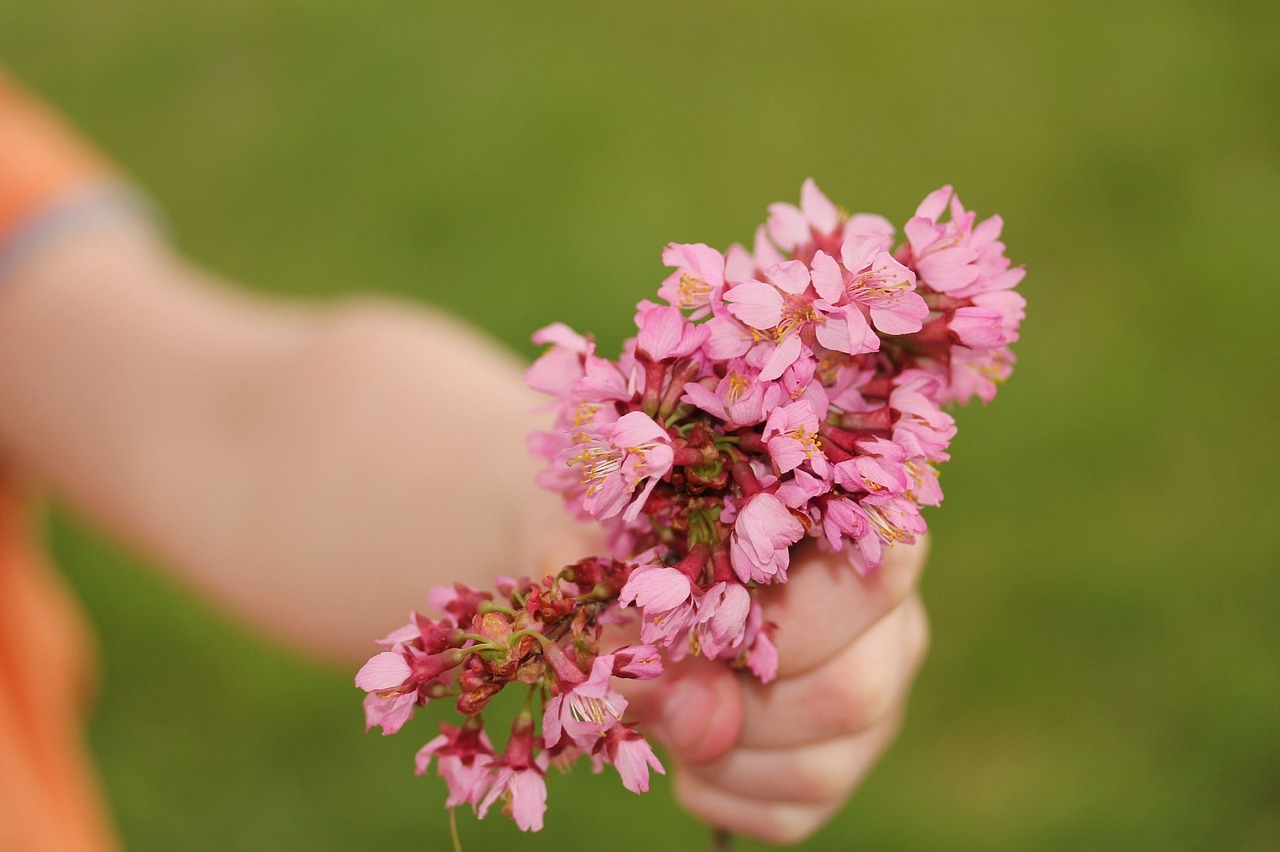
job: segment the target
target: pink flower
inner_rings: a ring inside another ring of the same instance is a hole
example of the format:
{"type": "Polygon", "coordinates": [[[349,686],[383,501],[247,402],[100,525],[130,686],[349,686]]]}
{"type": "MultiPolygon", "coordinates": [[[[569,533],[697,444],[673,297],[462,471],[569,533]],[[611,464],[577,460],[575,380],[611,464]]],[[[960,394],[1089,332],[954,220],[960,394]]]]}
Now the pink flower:
{"type": "Polygon", "coordinates": [[[534,734],[533,720],[526,711],[518,715],[512,726],[512,733],[505,753],[499,758],[490,762],[489,767],[493,773],[490,786],[477,806],[478,817],[485,818],[490,806],[500,797],[505,798],[504,812],[511,816],[522,831],[538,831],[542,828],[547,794],[544,776],[549,759],[545,751],[533,758],[534,734]]]}
{"type": "Polygon", "coordinates": [[[859,506],[864,512],[868,522],[866,531],[857,538],[857,549],[848,551],[849,558],[856,570],[865,575],[874,572],[882,564],[884,547],[902,543],[914,543],[916,535],[921,534],[927,529],[920,515],[918,506],[904,497],[892,497],[881,501],[869,496],[859,501],[859,506]]]}
{"type": "Polygon", "coordinates": [[[893,426],[893,440],[903,447],[908,457],[920,456],[933,461],[943,461],[950,457],[945,451],[956,432],[954,418],[942,411],[936,398],[940,388],[940,381],[927,373],[915,371],[901,374],[905,381],[892,391],[888,405],[899,414],[893,426]]]}
{"type": "Polygon", "coordinates": [[[750,604],[750,596],[745,587],[733,582],[718,582],[710,587],[698,602],[696,624],[692,632],[695,649],[710,659],[720,658],[726,651],[740,642],[746,627],[746,621],[750,604]]]}
{"type": "Polygon", "coordinates": [[[738,513],[730,537],[730,556],[733,569],[742,582],[754,581],[764,583],[785,581],[789,557],[789,547],[803,536],[804,528],[781,501],[772,494],[762,492],[752,497],[738,513]]]}
{"type": "Polygon", "coordinates": [[[366,731],[381,725],[384,735],[394,734],[411,718],[417,698],[417,688],[411,684],[412,670],[403,653],[398,651],[389,651],[377,654],[366,663],[356,675],[355,685],[369,693],[363,701],[366,721],[366,731]]]}
{"type": "MultiPolygon", "coordinates": [[[[808,259],[816,251],[833,252],[839,245],[841,240],[851,234],[878,234],[890,241],[895,231],[893,225],[882,216],[863,213],[849,215],[841,210],[820,191],[812,178],[805,180],[801,190],[801,203],[799,209],[787,203],[777,203],[769,206],[769,217],[765,229],[770,240],[785,252],[798,259],[808,259]]],[[[769,254],[762,254],[757,236],[757,256],[765,267],[778,260],[764,260],[775,253],[771,245],[769,254]]]]}
{"type": "Polygon", "coordinates": [[[545,779],[545,771],[549,758],[543,753],[529,763],[517,766],[499,761],[491,764],[494,774],[489,788],[478,806],[477,815],[484,819],[490,806],[500,797],[504,797],[506,802],[502,811],[511,816],[521,831],[540,831],[543,826],[547,794],[545,779]]]}
{"type": "Polygon", "coordinates": [[[703,244],[679,244],[671,243],[665,248],[662,258],[665,265],[677,269],[661,284],[658,295],[679,310],[691,310],[694,318],[704,316],[710,309],[711,304],[725,284],[725,257],[715,250],[703,244]]]}
{"type": "MultiPolygon", "coordinates": [[[[974,226],[976,214],[964,208],[956,194],[950,193],[951,222],[947,227],[948,234],[961,245],[973,251],[976,257],[973,263],[979,272],[971,284],[949,290],[948,295],[954,298],[971,298],[981,293],[1009,290],[1022,279],[1024,271],[1021,267],[1011,269],[1009,259],[1004,255],[1005,245],[998,239],[1003,226],[1001,217],[993,216],[974,226]]],[[[942,216],[942,207],[935,202],[923,214],[936,221],[942,216]]],[[[944,197],[950,187],[944,187],[932,196],[944,197]]]]}
{"type": "Polygon", "coordinates": [[[822,512],[823,532],[830,547],[837,552],[844,549],[848,541],[864,535],[867,529],[867,521],[865,513],[860,509],[855,501],[846,497],[833,497],[825,501],[822,512]]]}
{"type": "Polygon", "coordinates": [[[610,685],[614,664],[614,655],[604,655],[595,658],[590,676],[567,691],[556,696],[546,704],[543,721],[543,735],[547,749],[554,747],[566,733],[576,746],[589,750],[603,733],[620,721],[629,702],[610,685]]]}
{"type": "Polygon", "coordinates": [[[798,467],[792,473],[791,477],[783,480],[773,493],[785,506],[801,514],[809,514],[809,505],[814,499],[830,490],[831,483],[829,477],[822,478],[810,474],[798,467]]]}
{"type": "Polygon", "coordinates": [[[649,768],[665,775],[665,770],[642,735],[627,725],[617,725],[610,729],[596,747],[596,753],[617,769],[625,788],[637,794],[647,792],[649,787],[649,768]]]}
{"type": "Polygon", "coordinates": [[[889,440],[876,438],[858,442],[859,456],[836,465],[835,480],[848,491],[864,491],[877,496],[888,496],[901,494],[907,489],[907,477],[902,463],[906,457],[906,452],[901,445],[889,440]]]}
{"type": "Polygon", "coordinates": [[[355,685],[368,692],[385,690],[401,686],[409,677],[412,670],[402,653],[389,651],[379,653],[373,657],[360,669],[355,678],[355,685]]]}
{"type": "Polygon", "coordinates": [[[448,614],[456,624],[464,624],[470,621],[481,603],[493,599],[492,593],[480,590],[465,584],[455,582],[452,586],[434,585],[427,593],[427,603],[438,611],[448,614]]]}
{"type": "MultiPolygon", "coordinates": [[[[634,385],[613,362],[588,354],[584,359],[581,378],[574,384],[572,389],[579,408],[585,403],[601,403],[624,402],[631,399],[635,390],[634,385]]],[[[575,408],[575,421],[581,416],[575,408]]]]}
{"type": "Polygon", "coordinates": [[[764,270],[768,283],[751,280],[727,290],[724,297],[731,315],[749,327],[767,333],[762,351],[766,353],[760,368],[760,379],[766,381],[777,379],[783,371],[800,357],[805,348],[803,336],[807,329],[811,335],[813,324],[826,322],[826,318],[815,305],[813,296],[809,295],[810,275],[804,264],[798,261],[786,261],[764,270]]]}
{"type": "Polygon", "coordinates": [[[807,461],[815,474],[825,477],[828,467],[828,462],[818,443],[818,420],[811,405],[802,401],[777,408],[769,415],[762,436],[768,448],[770,456],[780,473],[787,473],[807,461]]]}
{"type": "Polygon", "coordinates": [[[366,695],[363,701],[366,724],[366,732],[379,725],[384,736],[397,733],[412,716],[417,700],[417,693],[412,691],[405,693],[388,692],[384,693],[372,692],[366,695]]]}
{"type": "Polygon", "coordinates": [[[888,254],[886,242],[880,234],[867,235],[853,234],[844,243],[841,249],[841,261],[852,276],[845,287],[848,300],[867,310],[875,327],[883,333],[897,335],[918,332],[929,311],[923,299],[915,292],[916,278],[913,272],[888,254]]]}
{"type": "Polygon", "coordinates": [[[651,644],[623,646],[614,651],[613,677],[647,680],[658,676],[663,672],[662,658],[658,648],[651,644]]]}
{"type": "Polygon", "coordinates": [[[815,289],[828,307],[825,312],[827,321],[816,329],[816,338],[828,349],[849,354],[859,354],[877,351],[881,342],[871,328],[863,312],[863,306],[856,300],[845,302],[848,287],[843,270],[832,257],[824,252],[818,251],[812,261],[812,279],[815,289]]]}
{"type": "Polygon", "coordinates": [[[729,246],[725,253],[725,268],[724,273],[726,283],[735,284],[758,276],[759,270],[755,258],[739,243],[734,243],[729,246]]]}
{"type": "Polygon", "coordinates": [[[696,325],[687,319],[678,308],[647,304],[637,317],[638,334],[636,340],[636,351],[655,362],[687,357],[702,347],[708,336],[708,332],[704,325],[696,325]]]}
{"type": "Polygon", "coordinates": [[[906,225],[904,230],[908,240],[906,247],[910,265],[914,268],[921,281],[933,290],[944,293],[961,289],[972,283],[979,275],[977,264],[978,252],[961,244],[961,238],[954,227],[949,228],[938,223],[952,194],[951,186],[945,186],[930,194],[920,205],[915,216],[906,225]]]}
{"type": "Polygon", "coordinates": [[[441,723],[442,733],[418,750],[415,761],[416,775],[425,774],[433,758],[438,758],[438,773],[445,781],[450,791],[445,806],[451,808],[466,803],[476,806],[489,791],[493,778],[490,766],[496,755],[491,743],[479,723],[478,717],[469,717],[463,728],[441,723]]]}
{"type": "Polygon", "coordinates": [[[594,518],[605,519],[623,512],[624,522],[635,521],[658,480],[672,470],[674,454],[668,432],[642,412],[634,411],[621,416],[616,423],[596,428],[583,429],[575,437],[578,444],[568,452],[574,452],[568,463],[580,469],[586,490],[582,505],[594,518]],[[643,484],[640,494],[633,499],[632,494],[643,484]]]}
{"type": "Polygon", "coordinates": [[[840,226],[840,216],[838,208],[820,190],[812,178],[807,178],[802,186],[800,208],[784,202],[770,204],[767,226],[769,235],[777,245],[793,255],[799,247],[814,242],[815,238],[833,235],[840,226]]]}
{"type": "Polygon", "coordinates": [[[965,306],[954,310],[947,321],[947,328],[961,344],[969,348],[982,349],[1003,345],[1006,341],[1000,312],[993,309],[965,306]]]}
{"type": "Polygon", "coordinates": [[[1000,316],[1000,322],[1004,337],[1004,343],[1015,342],[1018,338],[1018,330],[1021,322],[1025,317],[1025,299],[1014,291],[1000,289],[973,295],[970,299],[974,306],[996,311],[1000,316]]]}
{"type": "Polygon", "coordinates": [[[618,598],[623,607],[635,603],[643,612],[641,635],[642,641],[671,646],[692,622],[694,615],[693,585],[686,575],[676,568],[662,565],[642,565],[633,571],[618,598]]]}
{"type": "Polygon", "coordinates": [[[751,645],[748,654],[748,666],[761,682],[767,684],[776,678],[778,669],[778,655],[776,647],[772,639],[773,626],[769,624],[759,631],[751,645]]]}
{"type": "Polygon", "coordinates": [[[996,350],[987,352],[975,351],[958,348],[952,351],[950,362],[944,373],[947,382],[938,394],[938,401],[945,403],[965,403],[975,396],[985,403],[990,402],[995,396],[999,385],[1011,374],[1016,358],[1008,347],[1002,347],[996,350]]]}
{"type": "Polygon", "coordinates": [[[761,608],[758,603],[753,602],[747,617],[747,623],[742,642],[745,653],[747,667],[765,684],[776,678],[778,667],[778,654],[771,636],[776,626],[771,622],[765,622],[761,608]]]}
{"type": "Polygon", "coordinates": [[[584,359],[594,351],[594,342],[578,334],[562,323],[554,323],[541,329],[532,336],[536,344],[551,346],[524,374],[524,380],[529,387],[554,397],[561,398],[567,396],[574,383],[582,376],[584,359]]]}
{"type": "Polygon", "coordinates": [[[928,460],[921,458],[915,458],[905,461],[903,467],[909,478],[909,486],[906,494],[909,499],[920,505],[937,506],[941,503],[943,496],[938,480],[938,470],[928,460]]]}
{"type": "Polygon", "coordinates": [[[355,678],[355,685],[369,693],[364,700],[367,730],[376,725],[382,725],[384,735],[396,733],[411,716],[416,703],[427,703],[422,690],[434,682],[448,676],[449,672],[465,660],[469,651],[453,647],[434,654],[424,652],[411,645],[398,645],[395,650],[379,653],[372,658],[360,669],[355,678]]]}
{"type": "Polygon", "coordinates": [[[753,425],[765,420],[765,412],[781,402],[784,392],[774,384],[758,381],[753,370],[740,358],[730,361],[724,376],[718,380],[714,390],[700,383],[692,382],[685,385],[685,393],[682,400],[724,421],[727,429],[753,425]]]}
{"type": "MultiPolygon", "coordinates": [[[[418,624],[412,621],[410,623],[394,630],[381,639],[376,640],[377,644],[390,649],[395,646],[419,639],[421,635],[418,624]]],[[[410,617],[414,618],[417,613],[412,613],[410,617]]]]}

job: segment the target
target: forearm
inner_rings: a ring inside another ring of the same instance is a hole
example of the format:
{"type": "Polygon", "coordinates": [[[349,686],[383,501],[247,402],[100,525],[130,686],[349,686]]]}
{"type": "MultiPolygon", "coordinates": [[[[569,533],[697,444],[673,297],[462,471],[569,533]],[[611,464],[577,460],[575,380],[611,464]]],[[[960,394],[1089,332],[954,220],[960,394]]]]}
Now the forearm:
{"type": "Polygon", "coordinates": [[[534,400],[520,382],[521,365],[507,353],[446,317],[377,302],[350,303],[324,316],[298,348],[276,364],[267,397],[254,407],[249,479],[253,485],[243,538],[254,543],[249,562],[235,567],[243,579],[231,581],[232,593],[245,589],[244,609],[278,604],[304,620],[286,626],[290,634],[334,651],[367,656],[370,639],[404,623],[409,606],[422,607],[428,587],[457,580],[486,588],[495,575],[535,573],[541,561],[559,548],[574,549],[574,532],[557,499],[533,488],[534,465],[523,446],[534,400]]]}
{"type": "Polygon", "coordinates": [[[319,651],[357,657],[372,636],[394,626],[432,584],[456,579],[484,583],[495,573],[533,570],[528,554],[547,548],[548,527],[526,523],[551,502],[534,494],[522,440],[529,406],[514,359],[445,319],[385,305],[361,304],[303,310],[252,299],[213,281],[172,256],[143,228],[122,220],[72,236],[15,269],[0,298],[0,439],[5,451],[49,480],[70,502],[248,618],[319,651]]]}
{"type": "Polygon", "coordinates": [[[50,480],[59,490],[117,530],[150,541],[178,495],[215,516],[227,513],[221,489],[193,489],[223,464],[217,456],[231,450],[230,442],[209,442],[205,436],[231,433],[234,425],[215,422],[229,417],[247,365],[262,359],[267,350],[284,348],[297,333],[296,321],[249,322],[257,312],[197,278],[169,254],[145,222],[124,213],[70,233],[31,256],[7,276],[0,291],[0,437],[5,451],[50,480]]]}

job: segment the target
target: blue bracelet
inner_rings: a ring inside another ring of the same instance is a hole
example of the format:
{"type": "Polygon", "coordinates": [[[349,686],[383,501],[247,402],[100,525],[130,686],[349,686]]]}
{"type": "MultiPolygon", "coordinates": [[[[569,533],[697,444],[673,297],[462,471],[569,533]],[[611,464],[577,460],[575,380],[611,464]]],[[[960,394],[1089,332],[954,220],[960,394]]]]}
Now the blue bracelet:
{"type": "Polygon", "coordinates": [[[59,198],[27,219],[0,246],[0,285],[8,273],[26,257],[69,233],[123,213],[140,215],[163,228],[164,220],[157,207],[147,197],[128,185],[114,181],[88,185],[67,196],[59,198]]]}

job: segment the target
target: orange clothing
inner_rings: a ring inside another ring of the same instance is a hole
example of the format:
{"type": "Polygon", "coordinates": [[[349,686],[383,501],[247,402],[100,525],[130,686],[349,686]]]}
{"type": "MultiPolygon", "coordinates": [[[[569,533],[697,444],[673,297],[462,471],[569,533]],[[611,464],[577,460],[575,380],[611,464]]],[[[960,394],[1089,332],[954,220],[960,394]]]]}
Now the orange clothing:
{"type": "MultiPolygon", "coordinates": [[[[4,852],[102,852],[118,848],[83,746],[83,714],[90,678],[90,638],[83,617],[61,579],[51,571],[32,539],[29,515],[11,474],[0,459],[0,849],[4,852]]],[[[0,253],[15,233],[76,190],[109,174],[109,167],[50,112],[25,95],[0,73],[0,253]]]]}

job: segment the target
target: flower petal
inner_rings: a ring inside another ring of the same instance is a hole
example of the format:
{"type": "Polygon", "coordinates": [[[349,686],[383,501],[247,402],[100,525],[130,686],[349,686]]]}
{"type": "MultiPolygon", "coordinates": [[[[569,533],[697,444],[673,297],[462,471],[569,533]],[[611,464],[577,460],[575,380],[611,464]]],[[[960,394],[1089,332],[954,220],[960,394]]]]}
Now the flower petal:
{"type": "Polygon", "coordinates": [[[725,292],[724,300],[729,303],[729,313],[747,325],[760,330],[776,327],[782,318],[783,297],[776,288],[766,283],[752,280],[738,285],[725,292]]]}
{"type": "Polygon", "coordinates": [[[401,654],[393,652],[383,652],[374,656],[360,669],[355,678],[355,686],[370,692],[395,688],[401,686],[409,677],[412,670],[401,654]]]}

